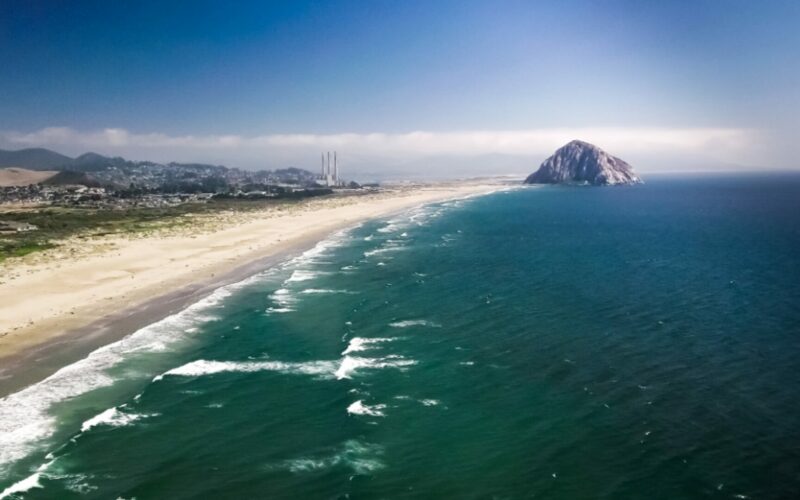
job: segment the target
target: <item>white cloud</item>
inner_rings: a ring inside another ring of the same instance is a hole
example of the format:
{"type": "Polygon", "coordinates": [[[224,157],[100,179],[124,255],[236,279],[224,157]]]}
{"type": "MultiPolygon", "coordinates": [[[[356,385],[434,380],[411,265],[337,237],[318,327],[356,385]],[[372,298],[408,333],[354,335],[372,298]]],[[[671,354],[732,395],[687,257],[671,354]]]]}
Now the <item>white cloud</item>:
{"type": "Polygon", "coordinates": [[[282,134],[247,136],[234,135],[172,136],[160,133],[133,133],[124,129],[114,128],[92,131],[81,131],[66,127],[50,127],[29,133],[7,132],[0,134],[5,147],[51,147],[75,154],[89,150],[141,159],[188,161],[212,161],[245,166],[280,166],[281,161],[301,165],[315,165],[320,151],[336,150],[352,159],[369,160],[374,167],[383,164],[399,165],[395,158],[402,157],[406,162],[415,158],[438,157],[460,158],[492,154],[543,157],[570,140],[577,138],[591,142],[619,156],[646,154],[696,155],[722,162],[735,162],[751,155],[759,134],[752,130],[731,128],[636,128],[614,127],[586,128],[556,128],[498,131],[409,132],[402,133],[282,134]]]}

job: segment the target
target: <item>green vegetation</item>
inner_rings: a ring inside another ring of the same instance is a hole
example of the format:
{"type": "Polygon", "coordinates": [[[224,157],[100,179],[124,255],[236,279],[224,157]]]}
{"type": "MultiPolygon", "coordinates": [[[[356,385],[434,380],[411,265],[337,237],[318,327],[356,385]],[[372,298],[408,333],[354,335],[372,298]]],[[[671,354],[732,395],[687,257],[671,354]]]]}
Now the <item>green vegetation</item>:
{"type": "Polygon", "coordinates": [[[127,234],[146,233],[157,230],[174,228],[194,223],[195,219],[191,216],[217,213],[224,211],[247,212],[282,205],[290,205],[300,202],[296,199],[258,200],[219,199],[206,203],[189,203],[175,206],[159,208],[143,208],[112,210],[51,207],[0,212],[0,220],[22,222],[26,222],[37,226],[38,230],[16,233],[0,233],[0,262],[10,257],[19,257],[38,251],[56,247],[59,241],[72,236],[89,237],[117,234],[127,234]]]}
{"type": "Polygon", "coordinates": [[[9,244],[4,241],[0,244],[0,262],[9,257],[21,257],[33,252],[52,248],[56,245],[48,242],[41,243],[37,242],[32,242],[28,240],[20,240],[9,244]]]}

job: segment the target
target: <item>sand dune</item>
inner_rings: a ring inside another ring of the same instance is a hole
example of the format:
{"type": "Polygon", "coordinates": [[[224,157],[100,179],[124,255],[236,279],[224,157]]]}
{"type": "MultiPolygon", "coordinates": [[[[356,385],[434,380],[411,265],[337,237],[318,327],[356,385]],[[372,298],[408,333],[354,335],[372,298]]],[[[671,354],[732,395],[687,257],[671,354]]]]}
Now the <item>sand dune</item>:
{"type": "Polygon", "coordinates": [[[25,186],[42,182],[52,177],[58,173],[57,171],[35,171],[22,168],[12,167],[0,169],[0,187],[19,186],[25,186]]]}

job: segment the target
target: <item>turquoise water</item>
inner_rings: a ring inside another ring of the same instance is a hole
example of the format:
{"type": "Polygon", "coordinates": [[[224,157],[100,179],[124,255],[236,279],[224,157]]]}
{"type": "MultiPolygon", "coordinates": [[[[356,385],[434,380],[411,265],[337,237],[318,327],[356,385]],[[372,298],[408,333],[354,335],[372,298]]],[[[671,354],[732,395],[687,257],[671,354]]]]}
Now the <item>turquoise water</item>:
{"type": "Polygon", "coordinates": [[[425,207],[338,234],[298,259],[221,291],[186,312],[144,329],[0,403],[0,486],[10,498],[636,498],[792,498],[800,491],[800,272],[800,175],[740,177],[652,178],[647,185],[624,188],[528,188],[425,207]]]}

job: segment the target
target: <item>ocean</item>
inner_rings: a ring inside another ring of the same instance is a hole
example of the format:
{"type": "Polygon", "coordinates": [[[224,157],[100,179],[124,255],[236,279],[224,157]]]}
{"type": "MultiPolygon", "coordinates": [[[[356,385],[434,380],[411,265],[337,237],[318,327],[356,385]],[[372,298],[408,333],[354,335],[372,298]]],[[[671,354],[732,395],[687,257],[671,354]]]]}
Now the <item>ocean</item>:
{"type": "Polygon", "coordinates": [[[651,177],[646,185],[614,188],[524,187],[421,207],[335,234],[301,256],[219,291],[184,311],[100,349],[33,386],[0,400],[0,489],[2,498],[58,499],[355,498],[542,498],[555,499],[798,498],[800,481],[800,174],[651,177]]]}

